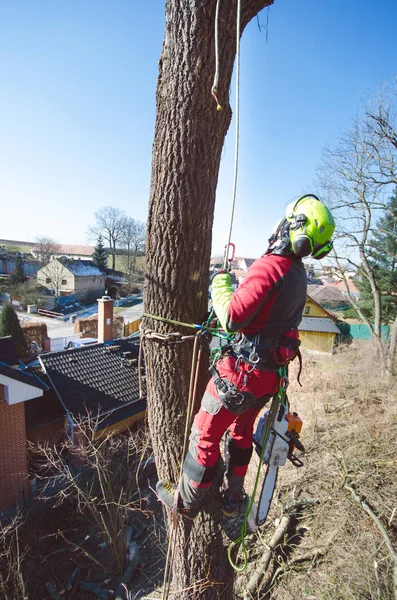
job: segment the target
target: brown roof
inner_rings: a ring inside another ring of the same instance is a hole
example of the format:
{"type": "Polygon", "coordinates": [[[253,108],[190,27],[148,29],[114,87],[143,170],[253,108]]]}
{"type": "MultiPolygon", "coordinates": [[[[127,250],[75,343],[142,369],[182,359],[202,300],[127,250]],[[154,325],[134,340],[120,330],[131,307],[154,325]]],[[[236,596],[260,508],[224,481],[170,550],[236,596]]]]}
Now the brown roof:
{"type": "Polygon", "coordinates": [[[346,302],[346,299],[340,290],[334,287],[326,286],[318,286],[318,287],[310,291],[310,295],[313,300],[314,298],[317,302],[326,301],[331,301],[346,302]]]}
{"type": "MultiPolygon", "coordinates": [[[[54,254],[77,255],[82,255],[91,256],[95,250],[94,246],[77,245],[63,244],[57,244],[56,247],[57,248],[54,254]]],[[[40,252],[41,246],[36,244],[32,249],[32,251],[40,252]]]]}
{"type": "MultiPolygon", "coordinates": [[[[354,282],[350,279],[348,279],[348,286],[351,293],[359,293],[359,291],[357,287],[354,282]]],[[[346,286],[344,281],[340,281],[335,284],[335,288],[343,292],[346,292],[346,286]]]]}

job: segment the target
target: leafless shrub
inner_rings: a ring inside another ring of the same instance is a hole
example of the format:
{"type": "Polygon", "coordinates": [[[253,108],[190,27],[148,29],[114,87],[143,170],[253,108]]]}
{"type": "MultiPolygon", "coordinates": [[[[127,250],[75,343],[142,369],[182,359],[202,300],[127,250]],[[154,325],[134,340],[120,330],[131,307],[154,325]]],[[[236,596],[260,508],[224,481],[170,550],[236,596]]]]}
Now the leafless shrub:
{"type": "MultiPolygon", "coordinates": [[[[125,563],[126,544],[125,540],[126,530],[137,513],[141,512],[141,497],[136,472],[143,460],[148,457],[143,454],[148,451],[145,428],[138,428],[134,435],[107,435],[98,438],[98,421],[81,422],[74,445],[70,440],[65,442],[62,447],[42,445],[35,452],[43,459],[42,472],[42,497],[54,495],[58,504],[68,500],[74,502],[78,513],[85,515],[99,534],[103,546],[109,548],[108,564],[100,564],[107,573],[123,574],[125,563]]],[[[73,543],[75,549],[87,554],[87,550],[73,543]]],[[[91,553],[91,558],[98,563],[97,559],[91,553]]]]}
{"type": "Polygon", "coordinates": [[[22,563],[27,552],[26,548],[21,552],[19,540],[19,529],[22,519],[19,515],[8,520],[0,523],[0,597],[5,600],[26,600],[27,596],[27,591],[25,582],[22,573],[22,563]]]}

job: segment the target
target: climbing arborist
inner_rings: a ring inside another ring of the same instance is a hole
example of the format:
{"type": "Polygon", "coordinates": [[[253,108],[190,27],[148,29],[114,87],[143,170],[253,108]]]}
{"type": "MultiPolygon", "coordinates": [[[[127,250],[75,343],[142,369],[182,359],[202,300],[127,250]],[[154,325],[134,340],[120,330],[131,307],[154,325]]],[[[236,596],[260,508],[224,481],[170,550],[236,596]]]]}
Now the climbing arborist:
{"type": "MultiPolygon", "coordinates": [[[[278,390],[280,365],[286,364],[299,353],[298,327],[306,300],[307,276],[301,258],[309,256],[320,260],[331,251],[335,222],[330,211],[315,195],[307,194],[288,206],[284,218],[279,221],[269,240],[269,246],[265,254],[253,263],[241,285],[233,293],[229,272],[220,272],[212,279],[212,296],[213,308],[222,327],[228,333],[240,334],[220,355],[210,369],[212,375],[202,399],[201,407],[195,418],[191,429],[189,450],[184,461],[177,510],[187,518],[193,519],[199,511],[205,495],[214,479],[220,452],[220,442],[226,431],[225,456],[225,470],[221,493],[224,515],[231,516],[235,515],[244,497],[243,484],[252,452],[252,440],[254,423],[260,410],[278,390]]],[[[176,487],[169,482],[158,481],[156,488],[159,499],[169,507],[173,507],[176,487]]]]}

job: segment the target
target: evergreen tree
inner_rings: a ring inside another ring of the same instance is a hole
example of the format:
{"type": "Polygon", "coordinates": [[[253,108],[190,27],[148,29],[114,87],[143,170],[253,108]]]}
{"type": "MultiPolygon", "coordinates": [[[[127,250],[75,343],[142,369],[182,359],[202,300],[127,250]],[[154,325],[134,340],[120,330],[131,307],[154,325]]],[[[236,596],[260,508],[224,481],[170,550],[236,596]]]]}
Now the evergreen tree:
{"type": "Polygon", "coordinates": [[[10,281],[13,283],[21,283],[25,282],[27,278],[26,277],[24,273],[22,258],[18,252],[16,259],[16,264],[15,269],[11,276],[10,277],[10,281]]]}
{"type": "MultiPolygon", "coordinates": [[[[389,200],[386,206],[385,213],[377,223],[377,230],[374,231],[369,245],[369,259],[374,270],[376,284],[381,293],[382,323],[387,324],[394,320],[397,316],[397,187],[394,194],[389,200]]],[[[360,307],[369,318],[373,317],[374,308],[373,301],[373,296],[368,281],[363,278],[359,286],[360,292],[360,307]]]]}
{"type": "Polygon", "coordinates": [[[4,305],[0,315],[0,337],[11,336],[17,351],[17,355],[21,357],[27,355],[27,345],[25,337],[17,315],[12,305],[8,303],[4,305]]]}
{"type": "Polygon", "coordinates": [[[105,272],[107,271],[107,263],[108,255],[106,250],[103,244],[103,239],[101,235],[98,235],[97,242],[94,250],[93,257],[93,261],[96,266],[105,272]]]}

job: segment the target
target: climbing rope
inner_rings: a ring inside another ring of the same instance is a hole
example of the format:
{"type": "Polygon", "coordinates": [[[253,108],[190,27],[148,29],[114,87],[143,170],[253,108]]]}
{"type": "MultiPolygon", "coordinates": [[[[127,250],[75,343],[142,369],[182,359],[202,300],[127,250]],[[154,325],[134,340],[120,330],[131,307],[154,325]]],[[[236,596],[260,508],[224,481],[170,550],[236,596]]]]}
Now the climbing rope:
{"type": "Polygon", "coordinates": [[[219,43],[218,39],[219,19],[219,14],[220,0],[217,0],[215,19],[215,36],[214,34],[215,41],[215,71],[213,84],[211,92],[217,104],[217,110],[219,111],[223,109],[219,102],[217,97],[219,78],[219,43]]]}
{"type": "MultiPolygon", "coordinates": [[[[236,31],[236,108],[235,112],[236,122],[235,145],[235,154],[233,182],[232,203],[228,240],[224,259],[223,270],[226,270],[228,259],[228,250],[230,245],[234,218],[237,184],[239,149],[239,138],[240,84],[240,35],[241,29],[240,25],[241,17],[241,0],[237,0],[236,31]]],[[[219,16],[220,0],[217,0],[215,19],[215,71],[213,84],[211,92],[217,104],[217,111],[223,110],[217,97],[220,71],[219,64],[219,37],[218,33],[219,25],[219,16]]]]}
{"type": "Polygon", "coordinates": [[[241,0],[237,0],[236,38],[236,112],[235,117],[236,121],[235,144],[235,152],[234,171],[233,182],[232,203],[229,232],[224,261],[223,269],[227,270],[228,254],[228,250],[231,242],[231,238],[234,218],[236,198],[238,169],[239,147],[239,123],[240,113],[239,104],[240,104],[239,97],[240,93],[239,91],[240,69],[240,30],[241,8],[241,0]]]}

